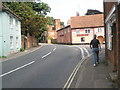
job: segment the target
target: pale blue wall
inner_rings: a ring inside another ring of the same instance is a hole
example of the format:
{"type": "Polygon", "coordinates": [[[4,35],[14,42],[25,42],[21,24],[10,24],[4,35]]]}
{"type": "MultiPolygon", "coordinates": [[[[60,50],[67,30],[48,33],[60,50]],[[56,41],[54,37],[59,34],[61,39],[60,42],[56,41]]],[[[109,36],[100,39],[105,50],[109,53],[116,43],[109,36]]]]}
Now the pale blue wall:
{"type": "MultiPolygon", "coordinates": [[[[0,56],[2,56],[2,22],[1,18],[0,17],[0,20],[0,56]]],[[[0,13],[0,16],[1,17],[3,17],[2,16],[2,13],[0,13]]]]}
{"type": "Polygon", "coordinates": [[[21,47],[21,28],[20,30],[21,26],[20,25],[21,25],[19,20],[14,17],[13,16],[12,14],[9,14],[5,12],[0,12],[0,16],[1,22],[2,20],[0,27],[2,24],[2,28],[0,28],[0,32],[4,33],[3,34],[3,39],[2,37],[0,41],[3,41],[1,42],[0,43],[2,47],[2,51],[0,48],[0,56],[7,56],[11,53],[18,52],[21,47]],[[10,23],[9,19],[10,21],[10,16],[12,16],[13,17],[14,25],[13,23],[13,27],[11,30],[10,26],[9,21],[10,23]],[[13,47],[11,50],[10,45],[10,36],[13,36],[13,47]],[[16,20],[19,22],[17,23],[19,23],[19,28],[20,29],[16,30],[15,21],[16,20]],[[16,46],[16,37],[18,37],[18,49],[16,46]]]}
{"type": "Polygon", "coordinates": [[[3,12],[2,15],[2,29],[3,33],[2,46],[2,50],[3,56],[7,56],[9,51],[9,15],[8,17],[7,13],[3,12]]]}

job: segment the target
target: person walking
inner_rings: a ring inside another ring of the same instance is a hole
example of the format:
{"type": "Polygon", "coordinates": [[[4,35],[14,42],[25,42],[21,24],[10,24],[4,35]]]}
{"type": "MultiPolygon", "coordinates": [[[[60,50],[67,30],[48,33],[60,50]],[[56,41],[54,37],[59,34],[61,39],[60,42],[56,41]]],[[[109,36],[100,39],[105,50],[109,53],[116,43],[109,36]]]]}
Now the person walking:
{"type": "Polygon", "coordinates": [[[91,40],[90,45],[91,50],[92,48],[93,56],[93,62],[94,64],[92,65],[97,66],[95,65],[99,64],[99,50],[101,51],[101,49],[100,43],[98,39],[96,39],[97,35],[95,34],[93,39],[91,40]],[[99,48],[100,48],[100,49],[99,49],[99,48]]]}

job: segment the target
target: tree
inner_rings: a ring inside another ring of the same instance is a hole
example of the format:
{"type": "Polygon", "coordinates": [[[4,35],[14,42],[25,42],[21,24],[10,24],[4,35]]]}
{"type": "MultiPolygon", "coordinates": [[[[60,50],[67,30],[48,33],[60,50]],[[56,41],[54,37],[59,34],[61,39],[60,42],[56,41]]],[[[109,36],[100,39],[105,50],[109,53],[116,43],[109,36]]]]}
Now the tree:
{"type": "Polygon", "coordinates": [[[46,16],[48,17],[46,17],[48,21],[48,25],[54,25],[54,18],[52,17],[46,16]]]}
{"type": "Polygon", "coordinates": [[[49,5],[42,2],[39,3],[33,3],[33,7],[32,5],[34,11],[38,12],[36,13],[42,15],[47,15],[47,12],[50,12],[51,8],[48,6],[49,5]]]}
{"type": "Polygon", "coordinates": [[[30,31],[26,31],[32,36],[33,35],[37,37],[38,38],[40,34],[47,30],[46,26],[47,28],[47,19],[44,17],[42,17],[38,15],[33,15],[28,21],[28,18],[25,22],[25,23],[27,27],[26,28],[30,31]]]}
{"type": "Polygon", "coordinates": [[[47,29],[47,25],[48,21],[45,17],[45,14],[46,16],[48,11],[49,13],[51,9],[50,8],[48,5],[42,2],[41,3],[31,2],[30,3],[26,2],[8,2],[4,3],[7,7],[11,9],[14,13],[20,17],[21,21],[22,30],[22,34],[27,35],[28,32],[31,36],[34,36],[38,38],[38,39],[42,38],[40,37],[43,36],[44,31],[48,30],[47,29]]]}

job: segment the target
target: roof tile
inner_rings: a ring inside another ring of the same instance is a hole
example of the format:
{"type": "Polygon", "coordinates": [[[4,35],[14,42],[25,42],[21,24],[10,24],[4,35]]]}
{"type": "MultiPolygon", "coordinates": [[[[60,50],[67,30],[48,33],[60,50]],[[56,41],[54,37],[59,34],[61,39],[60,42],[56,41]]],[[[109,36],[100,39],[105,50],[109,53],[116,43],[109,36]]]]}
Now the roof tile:
{"type": "Polygon", "coordinates": [[[104,18],[103,14],[95,14],[97,15],[93,15],[79,16],[71,17],[71,28],[84,28],[93,27],[104,26],[104,18]]]}

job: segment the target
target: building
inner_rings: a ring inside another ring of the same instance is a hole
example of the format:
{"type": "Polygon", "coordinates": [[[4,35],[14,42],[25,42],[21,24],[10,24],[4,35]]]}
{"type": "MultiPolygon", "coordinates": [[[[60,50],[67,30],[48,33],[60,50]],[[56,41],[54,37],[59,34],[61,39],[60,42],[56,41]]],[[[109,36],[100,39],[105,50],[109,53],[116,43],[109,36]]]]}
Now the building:
{"type": "Polygon", "coordinates": [[[93,15],[79,16],[71,17],[70,23],[71,24],[67,26],[58,30],[57,33],[57,37],[58,35],[57,41],[58,43],[73,44],[89,44],[91,40],[92,39],[93,39],[94,34],[96,34],[100,42],[100,43],[104,43],[104,21],[103,14],[96,14],[98,15],[93,15]]]}
{"type": "Polygon", "coordinates": [[[109,2],[109,0],[104,0],[104,13],[105,29],[106,45],[105,52],[106,50],[105,54],[106,52],[106,57],[107,57],[109,61],[109,65],[111,66],[111,73],[112,71],[115,75],[116,72],[117,78],[117,79],[119,87],[120,87],[120,45],[119,47],[120,43],[120,0],[116,0],[116,2],[109,2]]]}
{"type": "Polygon", "coordinates": [[[7,56],[11,53],[14,53],[19,51],[21,47],[21,23],[19,17],[18,17],[9,9],[3,5],[2,6],[2,11],[0,13],[0,56],[7,56]]]}
{"type": "Polygon", "coordinates": [[[63,27],[61,24],[61,23],[60,19],[55,19],[54,21],[54,25],[48,25],[48,30],[49,31],[45,32],[45,35],[47,39],[47,43],[51,43],[52,41],[55,42],[56,42],[57,38],[57,30],[63,27]]]}

